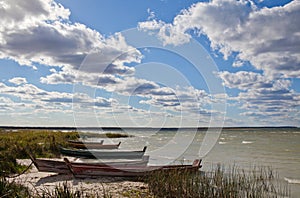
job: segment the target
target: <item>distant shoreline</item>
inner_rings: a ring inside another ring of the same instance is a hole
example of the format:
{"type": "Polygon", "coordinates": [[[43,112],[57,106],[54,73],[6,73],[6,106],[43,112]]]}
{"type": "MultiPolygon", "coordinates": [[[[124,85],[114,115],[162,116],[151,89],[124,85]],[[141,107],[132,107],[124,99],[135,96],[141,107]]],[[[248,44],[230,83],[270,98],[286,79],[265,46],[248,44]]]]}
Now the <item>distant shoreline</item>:
{"type": "MultiPolygon", "coordinates": [[[[133,130],[144,129],[148,129],[164,131],[166,130],[171,131],[169,130],[190,129],[206,130],[209,128],[207,127],[197,127],[199,128],[191,127],[185,127],[177,128],[167,127],[163,128],[151,127],[57,127],[51,126],[47,127],[35,126],[0,126],[0,129],[10,129],[14,130],[21,129],[28,129],[35,130],[33,129],[42,130],[69,130],[67,131],[94,130],[121,130],[131,129],[133,130]]],[[[211,127],[212,129],[214,128],[219,129],[221,128],[227,130],[250,129],[282,129],[286,128],[291,129],[296,129],[300,127],[292,126],[266,126],[264,127],[211,127]]]]}

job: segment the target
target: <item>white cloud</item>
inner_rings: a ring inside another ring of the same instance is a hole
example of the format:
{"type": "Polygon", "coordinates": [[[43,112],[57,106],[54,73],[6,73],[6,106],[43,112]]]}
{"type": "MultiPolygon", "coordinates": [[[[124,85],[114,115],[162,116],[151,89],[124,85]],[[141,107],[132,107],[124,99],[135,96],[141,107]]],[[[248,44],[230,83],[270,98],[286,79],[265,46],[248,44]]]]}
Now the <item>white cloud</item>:
{"type": "Polygon", "coordinates": [[[277,77],[282,74],[285,77],[300,77],[300,52],[299,48],[300,36],[300,28],[298,20],[300,17],[300,1],[293,1],[283,6],[270,8],[266,8],[258,9],[251,1],[221,0],[213,0],[209,2],[199,2],[175,17],[172,24],[167,24],[161,21],[152,20],[140,23],[139,27],[146,31],[158,31],[158,35],[165,44],[171,44],[178,45],[189,41],[191,37],[188,31],[195,30],[207,36],[211,43],[212,48],[219,51],[224,54],[225,59],[233,52],[238,52],[237,56],[239,64],[234,65],[240,65],[241,61],[249,61],[255,68],[264,70],[265,74],[269,76],[277,77]]]}
{"type": "MultiPolygon", "coordinates": [[[[177,114],[179,113],[187,115],[199,116],[200,115],[205,116],[209,116],[215,111],[211,109],[210,105],[213,101],[217,101],[216,98],[211,96],[203,90],[200,90],[193,87],[177,87],[176,89],[172,89],[169,94],[153,95],[149,98],[140,101],[141,104],[146,104],[157,107],[161,109],[172,111],[172,112],[177,114]]],[[[225,102],[224,100],[221,102],[225,102]]],[[[215,96],[218,97],[220,96],[215,96]]]]}
{"type": "Polygon", "coordinates": [[[0,24],[0,31],[9,30],[16,27],[17,25],[22,24],[21,28],[25,29],[43,20],[65,20],[69,18],[70,12],[69,10],[64,8],[59,4],[56,3],[51,0],[35,1],[37,0],[28,0],[25,2],[21,0],[10,0],[8,1],[1,1],[0,6],[0,15],[1,19],[0,24]]]}
{"type": "Polygon", "coordinates": [[[246,116],[253,119],[256,123],[260,123],[263,120],[267,120],[277,125],[279,123],[290,123],[293,125],[297,125],[297,118],[296,114],[299,110],[300,104],[300,94],[290,89],[291,84],[290,80],[279,79],[271,80],[260,74],[251,72],[241,71],[234,73],[224,72],[220,72],[219,75],[222,79],[225,86],[231,88],[235,88],[244,91],[239,93],[237,97],[232,97],[230,98],[238,107],[244,111],[241,115],[246,116]]]}
{"type": "Polygon", "coordinates": [[[14,77],[16,78],[9,79],[9,83],[10,82],[16,85],[26,84],[27,82],[26,78],[20,77],[14,77]]]}
{"type": "MultiPolygon", "coordinates": [[[[46,91],[35,86],[31,84],[21,84],[17,86],[9,86],[3,83],[0,83],[0,113],[4,112],[8,116],[12,116],[16,118],[22,118],[27,112],[31,116],[35,117],[36,120],[40,120],[43,115],[49,117],[49,119],[54,116],[55,113],[69,117],[73,117],[74,111],[79,114],[86,111],[92,112],[96,110],[111,110],[114,106],[118,106],[118,100],[111,98],[105,98],[98,96],[96,96],[93,98],[85,94],[76,94],[64,92],[50,91],[46,91]]],[[[25,120],[29,119],[29,117],[21,119],[21,124],[25,120]]],[[[10,123],[10,122],[6,117],[3,121],[10,123]]],[[[32,119],[31,124],[32,126],[32,119]]]]}
{"type": "Polygon", "coordinates": [[[125,39],[118,33],[106,38],[98,32],[87,27],[83,24],[77,23],[71,23],[69,20],[70,11],[52,0],[42,0],[25,2],[18,0],[13,1],[5,1],[0,8],[1,12],[0,36],[0,58],[8,58],[16,61],[22,65],[28,65],[34,67],[32,64],[37,63],[54,66],[67,67],[78,69],[87,54],[98,51],[98,55],[105,58],[102,63],[104,65],[98,65],[98,67],[106,67],[118,57],[122,62],[128,62],[139,61],[140,55],[139,51],[127,45],[125,39]]]}
{"type": "Polygon", "coordinates": [[[240,71],[235,73],[231,73],[227,71],[223,71],[225,72],[219,72],[218,76],[223,80],[223,85],[230,88],[236,88],[241,90],[245,90],[265,87],[266,88],[270,87],[269,88],[273,86],[273,82],[261,74],[252,72],[240,71]]]}
{"type": "Polygon", "coordinates": [[[10,104],[13,104],[13,101],[9,98],[5,97],[1,97],[0,95],[0,113],[2,112],[6,112],[12,110],[13,110],[13,106],[10,104]]]}

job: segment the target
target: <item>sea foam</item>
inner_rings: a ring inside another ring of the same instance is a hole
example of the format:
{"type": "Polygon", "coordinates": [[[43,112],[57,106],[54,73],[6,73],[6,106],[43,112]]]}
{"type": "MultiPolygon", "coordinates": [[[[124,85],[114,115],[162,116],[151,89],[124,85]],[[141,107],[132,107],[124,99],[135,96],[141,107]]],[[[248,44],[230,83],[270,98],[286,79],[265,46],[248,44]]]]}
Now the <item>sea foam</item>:
{"type": "Polygon", "coordinates": [[[242,144],[252,144],[254,142],[250,141],[242,141],[242,144]]]}
{"type": "Polygon", "coordinates": [[[296,179],[286,178],[287,177],[283,178],[290,184],[300,184],[300,179],[296,179]]]}

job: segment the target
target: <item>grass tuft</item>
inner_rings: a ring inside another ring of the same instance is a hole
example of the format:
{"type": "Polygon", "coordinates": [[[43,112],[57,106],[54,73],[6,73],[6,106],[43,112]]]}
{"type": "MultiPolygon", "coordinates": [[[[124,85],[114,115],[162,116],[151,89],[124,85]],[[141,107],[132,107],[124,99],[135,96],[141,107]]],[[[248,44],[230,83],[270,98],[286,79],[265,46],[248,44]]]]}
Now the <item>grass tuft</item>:
{"type": "MultiPolygon", "coordinates": [[[[0,130],[0,176],[8,176],[8,175],[22,172],[26,167],[18,164],[17,163],[16,159],[24,159],[29,158],[28,152],[32,153],[34,156],[48,158],[59,157],[60,153],[59,146],[68,147],[67,140],[76,140],[80,137],[81,133],[76,132],[62,132],[50,130],[35,130],[21,129],[16,131],[8,130],[0,130]]],[[[125,134],[115,133],[96,134],[98,133],[82,133],[87,137],[112,138],[131,137],[125,134]]]]}
{"type": "Polygon", "coordinates": [[[5,178],[1,177],[3,178],[0,178],[0,197],[3,198],[17,197],[21,198],[26,197],[30,197],[29,189],[21,185],[16,183],[13,181],[9,181],[5,178]]]}
{"type": "Polygon", "coordinates": [[[77,132],[71,132],[67,133],[61,132],[55,132],[47,130],[18,130],[17,132],[9,131],[0,131],[0,176],[8,176],[9,174],[21,172],[25,167],[17,164],[16,159],[22,159],[29,158],[28,153],[29,152],[33,154],[37,157],[58,157],[60,154],[58,145],[67,145],[67,139],[77,139],[79,136],[77,132]]]}
{"type": "Polygon", "coordinates": [[[249,172],[242,170],[240,170],[235,167],[225,171],[224,167],[218,166],[216,169],[210,172],[200,172],[197,174],[189,172],[173,170],[171,171],[157,171],[146,178],[145,181],[149,187],[149,191],[156,197],[184,197],[188,198],[207,197],[215,198],[220,197],[227,197],[231,198],[248,197],[262,198],[271,197],[285,197],[289,195],[287,188],[280,188],[276,182],[279,179],[274,177],[273,171],[269,168],[255,168],[249,172]]]}

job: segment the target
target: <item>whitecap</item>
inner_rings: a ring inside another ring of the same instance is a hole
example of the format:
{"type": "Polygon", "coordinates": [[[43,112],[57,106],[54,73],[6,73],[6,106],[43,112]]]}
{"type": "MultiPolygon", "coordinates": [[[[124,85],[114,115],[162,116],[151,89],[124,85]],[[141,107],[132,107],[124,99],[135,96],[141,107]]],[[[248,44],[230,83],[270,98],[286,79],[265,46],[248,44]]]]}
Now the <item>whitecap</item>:
{"type": "Polygon", "coordinates": [[[285,180],[290,184],[300,184],[300,179],[296,179],[286,178],[285,176],[284,180],[285,180]]]}
{"type": "Polygon", "coordinates": [[[242,144],[252,144],[254,142],[250,141],[242,141],[242,144]]]}
{"type": "Polygon", "coordinates": [[[219,141],[219,144],[226,144],[228,142],[225,142],[219,141]]]}

